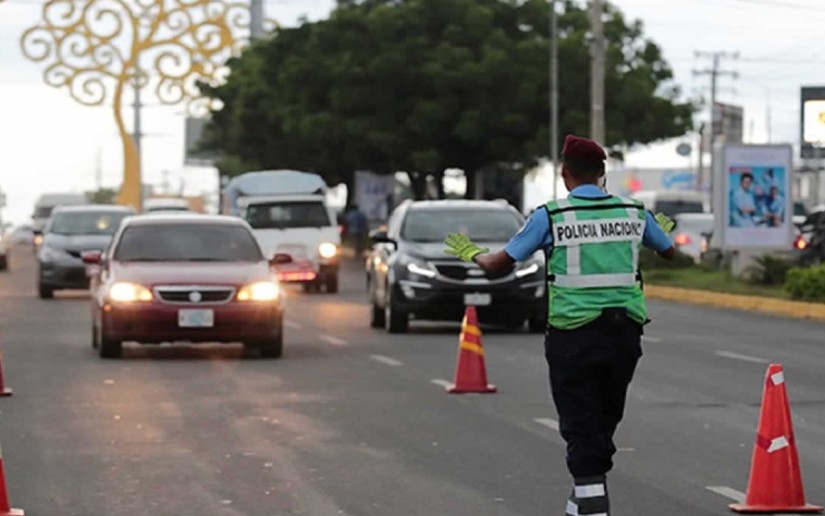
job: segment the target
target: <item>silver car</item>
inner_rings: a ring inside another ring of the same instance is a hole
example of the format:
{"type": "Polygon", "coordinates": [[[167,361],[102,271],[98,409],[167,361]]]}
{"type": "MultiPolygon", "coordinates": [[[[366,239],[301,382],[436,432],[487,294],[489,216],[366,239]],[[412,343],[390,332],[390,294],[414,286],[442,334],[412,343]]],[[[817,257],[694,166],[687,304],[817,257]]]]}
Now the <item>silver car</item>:
{"type": "Polygon", "coordinates": [[[714,215],[710,213],[683,213],[675,216],[675,220],[677,224],[673,234],[673,240],[678,251],[691,257],[696,263],[700,263],[701,254],[707,249],[708,244],[708,240],[713,231],[714,221],[714,215]]]}
{"type": "Polygon", "coordinates": [[[56,289],[88,289],[89,281],[82,258],[83,253],[89,251],[103,251],[108,247],[122,220],[136,212],[129,207],[106,205],[90,205],[55,208],[43,234],[42,242],[37,252],[39,268],[38,279],[38,296],[43,299],[52,298],[56,289]]]}

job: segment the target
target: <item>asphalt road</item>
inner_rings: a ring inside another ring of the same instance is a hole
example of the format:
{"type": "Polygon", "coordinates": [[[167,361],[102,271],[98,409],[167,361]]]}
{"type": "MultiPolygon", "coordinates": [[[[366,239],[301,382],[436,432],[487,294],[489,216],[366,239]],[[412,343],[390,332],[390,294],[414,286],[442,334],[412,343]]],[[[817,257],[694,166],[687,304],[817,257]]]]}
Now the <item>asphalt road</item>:
{"type": "MultiPolygon", "coordinates": [[[[280,362],[244,356],[240,346],[127,347],[124,360],[100,361],[90,348],[88,299],[83,293],[61,294],[53,301],[36,300],[33,264],[18,251],[10,273],[0,274],[0,334],[6,383],[14,389],[14,397],[0,399],[0,434],[12,502],[31,516],[135,516],[139,515],[326,516],[531,516],[563,514],[570,481],[563,462],[564,450],[549,397],[540,336],[484,329],[488,372],[499,394],[451,396],[438,384],[450,379],[455,365],[458,325],[413,324],[410,335],[395,336],[369,329],[362,271],[354,261],[347,265],[340,295],[307,295],[290,289],[285,354],[280,362]]],[[[727,504],[745,488],[767,361],[784,363],[809,502],[825,502],[825,331],[824,325],[721,310],[652,302],[654,324],[649,327],[644,356],[630,393],[626,418],[618,434],[619,455],[609,481],[615,515],[703,516],[728,514],[727,504]]]]}

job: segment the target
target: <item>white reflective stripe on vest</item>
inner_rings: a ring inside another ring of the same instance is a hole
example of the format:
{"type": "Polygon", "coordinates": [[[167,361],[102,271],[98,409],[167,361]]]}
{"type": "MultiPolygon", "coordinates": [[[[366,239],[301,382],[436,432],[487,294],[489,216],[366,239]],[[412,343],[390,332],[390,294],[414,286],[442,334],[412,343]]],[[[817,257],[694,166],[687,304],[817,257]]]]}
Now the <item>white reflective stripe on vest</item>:
{"type": "MultiPolygon", "coordinates": [[[[642,236],[646,228],[647,219],[644,208],[627,208],[628,217],[635,218],[639,215],[638,211],[642,210],[642,236]]],[[[632,248],[632,253],[633,267],[637,269],[639,268],[639,257],[640,247],[634,245],[632,248]]],[[[632,200],[619,197],[626,204],[635,204],[632,200]]]]}
{"type": "MultiPolygon", "coordinates": [[[[637,277],[635,273],[621,273],[619,274],[598,274],[582,275],[578,274],[556,275],[551,285],[558,287],[577,288],[595,288],[624,287],[636,285],[637,277]]],[[[568,252],[574,248],[570,247],[568,252]]]]}
{"type": "MultiPolygon", "coordinates": [[[[580,274],[581,268],[581,261],[580,248],[577,246],[566,247],[567,257],[567,274],[576,275],[580,274]]],[[[569,210],[561,212],[565,224],[575,224],[577,219],[574,210],[569,210]]],[[[557,204],[558,208],[563,210],[571,207],[572,205],[569,199],[558,199],[557,204]]]]}

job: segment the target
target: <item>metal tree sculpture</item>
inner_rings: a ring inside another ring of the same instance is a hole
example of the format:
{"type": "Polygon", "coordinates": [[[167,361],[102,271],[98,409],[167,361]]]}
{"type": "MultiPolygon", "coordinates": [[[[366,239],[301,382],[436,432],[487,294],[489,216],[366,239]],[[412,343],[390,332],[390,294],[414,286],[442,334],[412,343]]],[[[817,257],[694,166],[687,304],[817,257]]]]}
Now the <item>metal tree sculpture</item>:
{"type": "Polygon", "coordinates": [[[215,82],[223,79],[224,62],[238,51],[244,40],[235,37],[234,29],[249,27],[248,2],[232,0],[73,0],[50,0],[43,5],[42,20],[23,34],[21,44],[24,55],[32,61],[45,63],[44,80],[50,86],[68,89],[73,98],[84,105],[99,106],[110,100],[123,147],[124,174],[118,202],[141,208],[140,158],[134,140],[127,131],[123,115],[124,93],[129,86],[139,89],[151,84],[160,102],[173,105],[193,98],[196,93],[195,81],[215,82]]]}

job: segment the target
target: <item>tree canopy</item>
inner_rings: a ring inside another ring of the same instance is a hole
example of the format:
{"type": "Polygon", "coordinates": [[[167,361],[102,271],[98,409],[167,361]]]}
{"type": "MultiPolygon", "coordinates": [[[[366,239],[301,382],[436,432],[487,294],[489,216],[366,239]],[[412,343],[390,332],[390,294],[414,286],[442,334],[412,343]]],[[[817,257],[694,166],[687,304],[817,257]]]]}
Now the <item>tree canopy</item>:
{"type": "MultiPolygon", "coordinates": [[[[455,167],[469,173],[501,165],[520,170],[549,155],[549,5],[543,0],[341,0],[328,19],[279,30],[270,38],[254,45],[229,64],[231,72],[227,84],[216,88],[202,86],[203,92],[223,106],[213,116],[204,145],[228,155],[223,172],[233,173],[246,168],[296,168],[321,172],[331,183],[348,180],[355,169],[385,173],[408,171],[414,179],[455,167]]],[[[679,90],[671,83],[672,73],[658,46],[644,36],[641,22],[628,22],[617,8],[607,5],[604,18],[607,42],[606,103],[606,147],[640,144],[683,134],[691,127],[692,107],[679,101],[679,90]]],[[[566,0],[559,18],[560,140],[566,133],[589,134],[589,24],[586,9],[573,0],[566,0]]]]}

